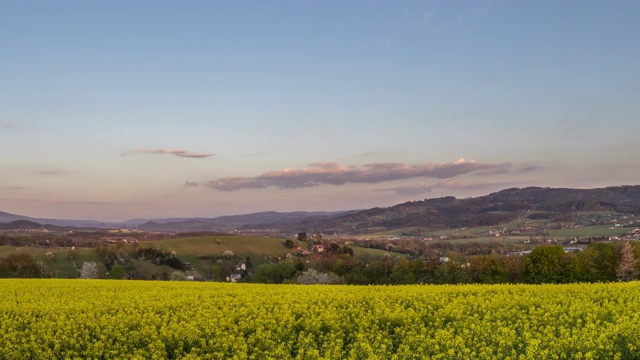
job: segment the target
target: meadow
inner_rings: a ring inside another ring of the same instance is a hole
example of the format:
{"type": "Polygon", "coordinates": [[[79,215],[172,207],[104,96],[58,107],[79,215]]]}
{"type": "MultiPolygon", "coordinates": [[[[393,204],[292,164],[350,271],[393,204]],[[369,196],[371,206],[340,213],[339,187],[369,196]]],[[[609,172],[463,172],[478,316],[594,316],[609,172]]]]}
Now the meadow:
{"type": "Polygon", "coordinates": [[[0,285],[0,359],[123,358],[150,359],[449,359],[631,359],[640,357],[640,309],[640,282],[598,284],[544,285],[384,286],[322,286],[87,280],[37,280],[1,279],[0,285]]]}

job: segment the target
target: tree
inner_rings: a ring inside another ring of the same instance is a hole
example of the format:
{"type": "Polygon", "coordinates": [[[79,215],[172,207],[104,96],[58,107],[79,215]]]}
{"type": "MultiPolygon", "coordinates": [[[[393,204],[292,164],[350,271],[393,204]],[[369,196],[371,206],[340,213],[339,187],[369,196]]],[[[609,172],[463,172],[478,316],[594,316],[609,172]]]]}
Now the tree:
{"type": "Polygon", "coordinates": [[[377,261],[363,268],[360,274],[366,278],[365,283],[368,284],[392,284],[391,275],[394,264],[394,259],[389,255],[385,253],[384,256],[377,261]]]}
{"type": "Polygon", "coordinates": [[[361,262],[348,255],[340,255],[336,260],[333,265],[331,271],[339,276],[344,276],[355,271],[363,266],[361,262]]]}
{"type": "Polygon", "coordinates": [[[421,270],[417,274],[419,283],[428,283],[430,284],[437,283],[436,278],[437,270],[440,265],[440,255],[437,250],[431,249],[426,249],[423,255],[422,260],[421,270]]]}
{"type": "Polygon", "coordinates": [[[187,279],[187,274],[181,271],[174,271],[169,275],[169,279],[172,281],[186,281],[187,279]]]}
{"type": "Polygon", "coordinates": [[[597,282],[616,281],[616,274],[617,256],[615,246],[611,243],[595,242],[590,244],[581,252],[578,255],[582,263],[584,280],[591,282],[597,282]]]}
{"type": "Polygon", "coordinates": [[[459,255],[452,253],[442,260],[435,270],[435,279],[436,283],[451,284],[468,283],[469,281],[468,275],[466,269],[466,264],[463,258],[459,255]]]}
{"type": "Polygon", "coordinates": [[[506,261],[505,266],[505,277],[507,282],[512,283],[522,283],[524,263],[524,257],[519,255],[515,256],[509,256],[506,261]]]}
{"type": "Polygon", "coordinates": [[[631,281],[636,279],[639,272],[637,266],[637,262],[634,255],[634,250],[629,241],[627,241],[624,245],[621,250],[621,256],[619,264],[616,271],[616,275],[619,281],[631,281]]]}
{"type": "Polygon", "coordinates": [[[308,234],[305,232],[299,232],[297,235],[297,240],[299,241],[306,242],[308,239],[308,234]]]}
{"type": "Polygon", "coordinates": [[[31,255],[19,252],[8,255],[0,260],[0,277],[9,278],[37,278],[42,277],[38,264],[31,255]]]}
{"type": "Polygon", "coordinates": [[[126,276],[125,272],[121,266],[117,264],[115,264],[111,269],[108,274],[107,278],[112,279],[122,279],[126,276]]]}
{"type": "Polygon", "coordinates": [[[469,265],[467,269],[469,273],[471,281],[474,283],[502,283],[506,282],[506,269],[507,257],[503,255],[493,254],[487,255],[476,255],[468,257],[468,263],[469,265]]]}
{"type": "Polygon", "coordinates": [[[537,284],[546,283],[556,283],[561,282],[563,269],[561,265],[564,255],[564,249],[560,246],[555,245],[551,246],[537,246],[525,259],[523,273],[525,282],[537,284]]]}
{"type": "Polygon", "coordinates": [[[403,257],[394,263],[391,272],[390,277],[392,284],[413,284],[417,283],[415,267],[416,263],[410,261],[403,257]]]}
{"type": "Polygon", "coordinates": [[[354,253],[352,248],[345,244],[342,248],[342,253],[348,255],[352,257],[354,256],[354,253]]]}
{"type": "Polygon", "coordinates": [[[573,253],[566,253],[563,258],[561,264],[563,271],[563,278],[562,282],[571,283],[585,281],[586,277],[582,262],[581,262],[579,257],[573,253]]]}
{"type": "Polygon", "coordinates": [[[296,279],[297,284],[335,284],[341,282],[340,278],[332,274],[319,272],[314,269],[309,269],[300,275],[296,279]]]}
{"type": "Polygon", "coordinates": [[[57,271],[53,268],[47,264],[42,261],[37,261],[36,265],[38,269],[38,273],[40,278],[52,278],[56,277],[57,271]]]}
{"type": "Polygon", "coordinates": [[[184,264],[178,257],[176,252],[172,251],[166,260],[166,265],[167,265],[174,269],[179,270],[184,270],[184,264]]]}
{"type": "Polygon", "coordinates": [[[252,278],[252,281],[258,283],[272,283],[276,284],[285,282],[294,279],[299,272],[298,264],[291,260],[283,261],[274,264],[263,264],[258,266],[252,278]]]}
{"type": "Polygon", "coordinates": [[[84,262],[82,267],[79,270],[80,274],[80,278],[87,279],[96,279],[100,277],[100,270],[98,264],[95,262],[92,261],[88,262],[84,262]]]}

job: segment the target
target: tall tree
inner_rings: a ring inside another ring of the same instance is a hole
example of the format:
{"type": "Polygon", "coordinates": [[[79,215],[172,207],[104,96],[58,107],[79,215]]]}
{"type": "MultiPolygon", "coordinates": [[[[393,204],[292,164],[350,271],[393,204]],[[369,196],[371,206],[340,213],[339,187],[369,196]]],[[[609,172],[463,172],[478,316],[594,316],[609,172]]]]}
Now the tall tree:
{"type": "Polygon", "coordinates": [[[591,282],[599,282],[616,281],[616,275],[617,253],[613,244],[609,242],[596,242],[590,244],[581,252],[577,255],[582,263],[584,274],[584,280],[591,282]]]}
{"type": "Polygon", "coordinates": [[[562,267],[562,262],[564,255],[564,249],[560,246],[555,245],[551,246],[537,246],[525,259],[523,272],[524,282],[537,284],[544,283],[557,283],[562,281],[563,268],[562,267]]]}
{"type": "Polygon", "coordinates": [[[634,250],[629,241],[627,241],[621,250],[621,256],[620,261],[616,270],[616,274],[619,281],[631,281],[636,279],[639,273],[636,260],[634,254],[634,250]]]}
{"type": "Polygon", "coordinates": [[[503,255],[493,254],[487,255],[474,255],[469,257],[467,261],[469,265],[466,269],[468,270],[471,282],[478,283],[502,283],[506,282],[506,269],[507,257],[503,255]]]}

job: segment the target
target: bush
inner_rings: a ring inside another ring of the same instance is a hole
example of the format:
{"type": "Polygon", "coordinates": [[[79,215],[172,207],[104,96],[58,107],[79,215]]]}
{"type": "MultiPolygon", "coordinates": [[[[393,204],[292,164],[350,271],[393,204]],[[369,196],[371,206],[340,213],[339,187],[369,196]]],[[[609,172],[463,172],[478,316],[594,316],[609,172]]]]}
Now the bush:
{"type": "Polygon", "coordinates": [[[187,274],[181,271],[172,271],[169,278],[172,281],[186,281],[187,279],[187,274]]]}
{"type": "Polygon", "coordinates": [[[92,279],[103,278],[105,271],[104,266],[95,262],[92,261],[83,263],[83,266],[79,270],[80,278],[87,279],[92,279]]]}
{"type": "Polygon", "coordinates": [[[14,253],[0,259],[0,277],[7,278],[34,278],[49,277],[50,271],[46,269],[44,264],[39,264],[31,255],[23,253],[14,253]]]}
{"type": "Polygon", "coordinates": [[[108,274],[107,278],[112,279],[122,279],[126,276],[124,269],[116,263],[111,269],[108,274]]]}
{"type": "Polygon", "coordinates": [[[335,284],[343,282],[340,278],[333,274],[327,273],[323,273],[319,272],[314,269],[309,269],[301,274],[295,281],[299,284],[335,284]]]}

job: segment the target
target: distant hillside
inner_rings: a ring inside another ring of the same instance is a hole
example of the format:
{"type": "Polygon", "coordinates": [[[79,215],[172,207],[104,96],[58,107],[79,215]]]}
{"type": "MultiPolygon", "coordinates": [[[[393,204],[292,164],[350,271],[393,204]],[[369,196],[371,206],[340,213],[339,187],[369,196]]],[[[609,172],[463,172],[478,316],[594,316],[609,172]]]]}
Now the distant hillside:
{"type": "Polygon", "coordinates": [[[40,229],[45,227],[44,225],[34,222],[26,220],[15,220],[17,221],[12,221],[8,223],[0,223],[0,230],[8,230],[29,229],[40,229]]]}
{"type": "Polygon", "coordinates": [[[24,220],[32,219],[34,218],[29,218],[24,216],[16,215],[0,211],[0,223],[8,223],[13,221],[24,220]]]}
{"type": "Polygon", "coordinates": [[[265,224],[277,224],[277,226],[288,226],[292,223],[296,223],[311,218],[319,218],[343,214],[346,212],[274,212],[262,212],[243,215],[224,216],[212,218],[172,219],[163,219],[148,221],[135,226],[140,230],[147,231],[161,231],[180,232],[203,231],[230,231],[243,226],[249,228],[254,226],[263,228],[265,224]]]}
{"type": "Polygon", "coordinates": [[[481,197],[462,199],[447,197],[409,202],[386,208],[377,208],[328,217],[315,217],[291,224],[267,224],[265,228],[279,226],[284,230],[318,231],[352,233],[357,233],[368,228],[394,229],[408,227],[420,227],[434,230],[440,229],[497,225],[511,221],[524,215],[559,221],[573,221],[578,212],[607,212],[636,214],[640,213],[640,186],[621,186],[598,189],[572,189],[531,187],[522,189],[516,188],[504,190],[481,197]]]}
{"type": "Polygon", "coordinates": [[[308,218],[312,218],[338,215],[346,212],[279,212],[269,211],[240,215],[224,216],[213,218],[177,218],[145,219],[139,218],[121,222],[106,222],[91,220],[80,220],[46,219],[17,215],[4,212],[0,212],[0,224],[23,220],[43,225],[50,225],[66,227],[93,228],[97,229],[112,228],[134,228],[144,231],[179,232],[215,231],[222,232],[230,231],[242,226],[248,226],[277,223],[282,224],[288,224],[301,221],[308,218]]]}
{"type": "Polygon", "coordinates": [[[12,214],[0,211],[0,223],[8,223],[13,221],[24,220],[44,225],[46,224],[64,227],[72,227],[95,228],[105,228],[105,223],[100,221],[90,220],[75,220],[53,219],[36,218],[25,216],[12,214]]]}
{"type": "Polygon", "coordinates": [[[71,220],[39,219],[0,212],[0,224],[20,220],[25,220],[40,224],[48,224],[67,227],[118,228],[135,228],[145,231],[194,232],[204,231],[227,232],[237,229],[273,229],[285,231],[312,231],[335,232],[350,234],[366,232],[371,228],[386,229],[395,229],[409,227],[418,227],[432,230],[464,227],[491,226],[505,223],[524,216],[531,219],[545,219],[553,221],[574,221],[579,212],[609,212],[621,214],[640,214],[640,186],[619,186],[597,189],[542,188],[536,187],[507,189],[481,197],[462,199],[447,197],[409,202],[390,207],[342,212],[261,212],[252,214],[206,218],[134,219],[119,223],[110,223],[88,220],[71,220]]]}

